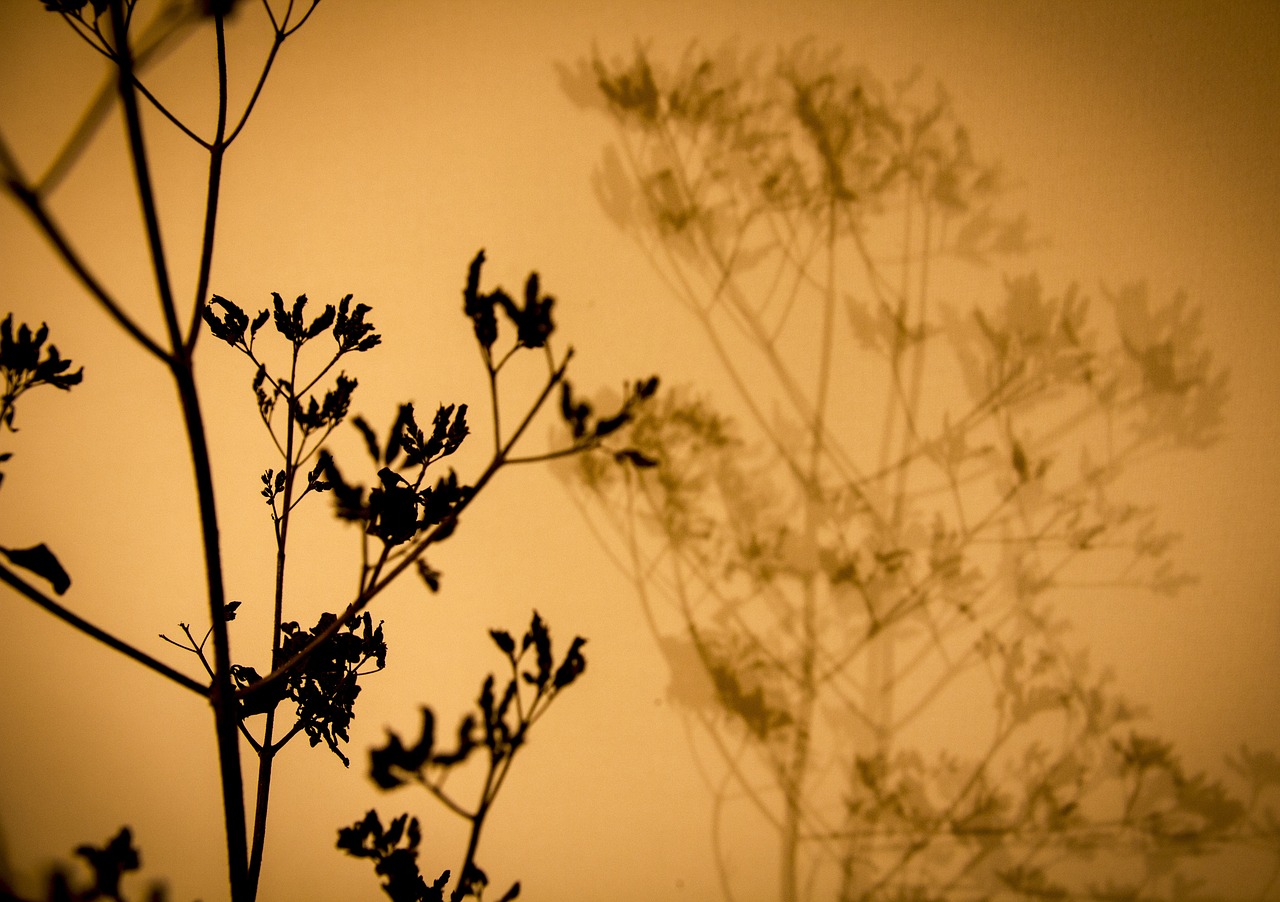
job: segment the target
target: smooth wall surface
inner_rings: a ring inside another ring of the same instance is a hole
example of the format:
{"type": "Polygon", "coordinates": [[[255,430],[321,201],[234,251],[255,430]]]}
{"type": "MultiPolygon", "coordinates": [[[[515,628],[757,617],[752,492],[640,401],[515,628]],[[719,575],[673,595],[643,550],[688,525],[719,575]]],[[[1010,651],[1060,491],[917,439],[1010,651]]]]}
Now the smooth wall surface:
{"type": "MultiPolygon", "coordinates": [[[[1206,340],[1233,378],[1223,439],[1214,447],[1129,474],[1135,495],[1161,504],[1165,523],[1184,534],[1179,558],[1201,581],[1175,598],[1083,596],[1068,610],[1082,641],[1198,767],[1214,767],[1241,742],[1280,748],[1280,563],[1274,529],[1280,497],[1280,356],[1280,7],[1272,3],[990,3],[360,2],[326,1],[285,48],[245,135],[229,155],[212,290],[255,310],[275,291],[330,303],[349,292],[371,306],[385,346],[349,365],[360,381],[355,410],[386,424],[400,401],[485,403],[486,384],[459,301],[467,263],[485,247],[489,281],[515,291],[532,268],[557,300],[558,339],[576,346],[575,383],[591,390],[650,373],[724,390],[705,348],[631,242],[601,212],[589,184],[612,129],[604,116],[575,107],[558,86],[555,63],[629,52],[637,40],[673,57],[691,40],[771,46],[810,36],[892,80],[918,67],[947,88],[982,153],[1001,159],[1018,185],[1012,199],[1047,241],[1021,263],[1052,285],[1078,280],[1087,291],[1145,278],[1158,298],[1182,289],[1203,308],[1206,340]]],[[[352,734],[350,771],[322,748],[289,747],[278,768],[263,898],[377,898],[370,868],[333,851],[335,832],[371,808],[423,816],[429,866],[454,867],[462,840],[457,825],[423,793],[379,797],[366,777],[362,754],[392,727],[411,734],[425,702],[451,723],[497,660],[486,629],[520,629],[537,607],[560,642],[587,635],[588,672],[541,725],[486,834],[484,862],[497,883],[520,877],[526,899],[717,899],[709,848],[709,800],[667,696],[670,677],[630,593],[551,474],[531,467],[505,473],[432,563],[446,573],[438,596],[406,581],[374,614],[388,623],[389,671],[368,680],[352,734]]],[[[57,264],[15,204],[0,204],[0,313],[49,324],[59,349],[85,367],[85,383],[70,394],[35,394],[19,408],[0,504],[0,541],[50,543],[75,579],[68,605],[177,666],[197,667],[155,636],[203,620],[194,500],[176,400],[162,370],[136,352],[57,264]]],[[[29,878],[79,845],[132,825],[148,876],[166,879],[175,899],[219,899],[224,868],[210,715],[202,706],[8,592],[0,594],[0,828],[7,867],[29,878]]],[[[244,362],[206,340],[197,358],[217,468],[231,595],[247,602],[232,641],[263,644],[274,549],[257,477],[276,460],[258,422],[244,362]]],[[[0,6],[0,129],[29,171],[42,169],[102,76],[95,54],[34,1],[0,6]]],[[[89,261],[147,326],[159,328],[117,119],[110,119],[56,196],[55,209],[89,261]]],[[[297,536],[296,619],[312,619],[355,580],[355,542],[318,503],[297,536]]],[[[177,278],[190,282],[200,201],[199,156],[159,120],[149,121],[177,278]]],[[[156,69],[155,89],[195,122],[208,122],[210,38],[201,35],[156,69]]],[[[231,32],[233,71],[242,89],[265,49],[258,9],[246,2],[231,32]]],[[[761,900],[772,896],[770,846],[760,839],[761,900]]]]}

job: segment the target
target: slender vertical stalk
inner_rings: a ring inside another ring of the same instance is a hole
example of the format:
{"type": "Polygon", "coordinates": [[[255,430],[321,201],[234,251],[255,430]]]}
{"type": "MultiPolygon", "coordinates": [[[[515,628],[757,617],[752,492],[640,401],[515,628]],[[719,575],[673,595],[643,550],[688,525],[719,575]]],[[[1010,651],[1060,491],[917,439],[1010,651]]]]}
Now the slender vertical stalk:
{"type": "Polygon", "coordinates": [[[836,298],[836,204],[834,198],[828,207],[827,262],[826,283],[824,287],[822,335],[814,408],[808,496],[812,502],[822,498],[822,491],[819,481],[819,467],[824,451],[826,427],[826,414],[831,378],[831,363],[834,347],[834,318],[836,298]]]}
{"type": "Polygon", "coordinates": [[[459,887],[466,884],[475,865],[475,859],[483,826],[492,802],[492,780],[493,774],[491,770],[487,777],[481,800],[472,818],[472,824],[463,863],[458,874],[458,883],[459,887]]]}
{"type": "Polygon", "coordinates": [[[228,75],[224,18],[221,9],[215,4],[214,20],[218,63],[218,108],[215,135],[209,149],[209,164],[200,260],[193,302],[192,315],[185,342],[188,353],[192,351],[199,333],[200,315],[206,301],[212,266],[223,163],[227,147],[228,75]]]}
{"type": "MultiPolygon", "coordinates": [[[[806,778],[809,766],[813,714],[818,692],[816,670],[819,642],[817,623],[818,601],[816,576],[810,572],[803,581],[798,686],[801,697],[793,713],[795,731],[789,763],[783,786],[786,806],[783,839],[781,882],[783,902],[795,902],[799,897],[799,847],[806,778]]],[[[834,197],[828,207],[826,244],[827,268],[823,290],[823,319],[811,435],[810,455],[803,485],[805,546],[817,549],[820,511],[819,504],[822,499],[821,468],[826,442],[826,411],[829,395],[831,364],[834,341],[834,316],[836,297],[836,208],[834,197]]]]}
{"type": "MultiPolygon", "coordinates": [[[[280,664],[282,644],[280,627],[283,622],[283,604],[287,554],[287,547],[297,463],[295,459],[295,432],[298,401],[296,391],[299,347],[295,344],[292,350],[290,371],[284,456],[285,485],[276,530],[277,549],[271,643],[273,669],[280,664]]],[[[259,883],[263,858],[273,764],[276,750],[273,746],[275,713],[275,708],[267,712],[259,760],[251,844],[248,867],[250,888],[255,897],[259,883]]]]}
{"type": "Polygon", "coordinates": [[[259,753],[259,763],[254,808],[253,828],[248,867],[248,885],[251,898],[256,898],[260,880],[265,844],[266,826],[274,759],[277,749],[271,744],[275,710],[267,712],[263,743],[259,753]]]}
{"type": "Polygon", "coordinates": [[[169,366],[178,391],[196,484],[203,542],[206,581],[214,647],[214,676],[210,692],[219,756],[230,885],[232,902],[250,902],[252,896],[247,879],[247,838],[239,752],[238,715],[230,674],[229,638],[224,614],[225,596],[222,573],[219,531],[207,441],[194,375],[193,362],[178,325],[146,151],[122,0],[112,0],[110,7],[121,98],[128,132],[130,152],[147,231],[150,253],[170,342],[169,366]]]}
{"type": "Polygon", "coordinates": [[[149,254],[172,352],[177,354],[182,345],[161,229],[138,102],[132,58],[122,4],[114,0],[111,4],[116,61],[119,78],[119,92],[124,110],[130,155],[147,236],[149,254]]]}
{"type": "Polygon", "coordinates": [[[224,613],[225,595],[221,569],[220,540],[206,436],[193,376],[189,365],[173,367],[174,378],[178,382],[183,412],[197,485],[214,650],[214,677],[210,692],[219,755],[230,884],[232,902],[251,902],[253,896],[247,878],[247,837],[238,733],[238,707],[230,675],[229,637],[224,613]]]}
{"type": "Polygon", "coordinates": [[[803,588],[799,688],[801,697],[793,712],[794,732],[790,760],[784,765],[783,780],[785,811],[782,842],[781,895],[783,902],[796,902],[799,898],[799,855],[806,780],[809,768],[812,722],[817,693],[816,679],[817,621],[816,580],[811,573],[805,578],[803,588]]]}

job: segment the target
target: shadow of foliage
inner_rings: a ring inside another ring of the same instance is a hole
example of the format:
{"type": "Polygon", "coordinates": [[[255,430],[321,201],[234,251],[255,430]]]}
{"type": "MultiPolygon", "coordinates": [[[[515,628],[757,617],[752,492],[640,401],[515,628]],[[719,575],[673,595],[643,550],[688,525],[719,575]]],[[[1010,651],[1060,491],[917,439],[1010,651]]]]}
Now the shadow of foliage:
{"type": "MultiPolygon", "coordinates": [[[[612,458],[593,453],[562,470],[635,587],[672,674],[671,694],[691,724],[698,758],[713,761],[714,824],[751,815],[777,838],[779,900],[1208,899],[1222,887],[1195,888],[1223,861],[1248,861],[1225,876],[1261,899],[1277,889],[1271,865],[1280,863],[1272,753],[1241,749],[1224,779],[1187,771],[1171,745],[1140,727],[1141,710],[1115,693],[1108,672],[1096,670],[1057,607],[1085,591],[1174,593],[1194,581],[1172,558],[1178,537],[1159,527],[1154,507],[1126,499],[1122,475],[1155,455],[1208,448],[1219,435],[1229,376],[1203,344],[1200,312],[1180,295],[1158,304],[1140,282],[1104,292],[1101,306],[1073,285],[1054,292],[1033,275],[1010,277],[966,303],[961,292],[990,261],[1006,261],[1033,245],[1026,218],[1003,213],[1004,173],[979,156],[947,93],[912,77],[892,84],[809,41],[776,53],[694,45],[669,64],[642,44],[628,57],[594,57],[559,69],[565,92],[618,126],[594,179],[601,206],[632,236],[703,337],[737,395],[715,402],[691,389],[671,390],[639,407],[622,436],[652,466],[618,471],[612,458]]],[[[723,896],[736,897],[730,866],[738,851],[714,835],[723,896]]]]}

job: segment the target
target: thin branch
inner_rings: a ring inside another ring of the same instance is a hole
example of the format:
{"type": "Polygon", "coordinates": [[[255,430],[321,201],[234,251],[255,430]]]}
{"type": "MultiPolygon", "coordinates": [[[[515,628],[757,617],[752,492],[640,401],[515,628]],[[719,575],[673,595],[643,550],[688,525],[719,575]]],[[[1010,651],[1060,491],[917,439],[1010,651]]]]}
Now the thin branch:
{"type": "Polygon", "coordinates": [[[253,892],[248,880],[248,843],[238,733],[241,724],[232,681],[228,630],[224,614],[225,597],[218,525],[208,444],[190,359],[183,353],[184,341],[178,325],[143,138],[126,23],[121,0],[112,0],[110,7],[112,25],[116,38],[119,87],[128,127],[129,148],[148,235],[148,244],[172,350],[169,366],[179,394],[197,490],[209,607],[214,633],[214,679],[210,693],[214,714],[220,772],[231,902],[252,902],[253,892]]]}
{"type": "MultiPolygon", "coordinates": [[[[99,129],[117,98],[117,76],[112,67],[69,138],[52,161],[44,174],[33,186],[39,194],[50,194],[68,173],[85,148],[99,129]]],[[[134,50],[135,73],[142,67],[156,61],[164,53],[176,47],[185,33],[183,26],[192,24],[194,20],[184,14],[188,8],[187,4],[171,5],[170,9],[177,14],[170,27],[162,14],[140,38],[134,50]]],[[[205,144],[152,97],[139,82],[139,87],[160,112],[198,143],[205,144]]]]}
{"type": "Polygon", "coordinates": [[[312,0],[311,6],[308,9],[302,16],[297,23],[292,26],[288,26],[287,20],[282,31],[282,37],[287,38],[301,28],[309,18],[319,4],[320,0],[312,0]]]}
{"type": "MultiPolygon", "coordinates": [[[[76,252],[39,197],[13,168],[8,152],[2,151],[9,173],[4,186],[34,219],[40,231],[53,246],[64,263],[75,275],[81,283],[124,331],[155,357],[165,362],[169,362],[169,353],[139,327],[102,285],[89,271],[85,263],[76,252]]],[[[0,137],[0,148],[5,145],[0,137]]]]}
{"type": "Polygon", "coordinates": [[[113,60],[110,48],[96,24],[92,27],[87,26],[79,16],[64,12],[62,16],[74,33],[83,40],[94,50],[109,60],[113,60]],[[95,42],[89,35],[94,35],[99,39],[95,42]]]}
{"type": "Polygon", "coordinates": [[[129,153],[146,230],[150,258],[172,350],[177,353],[182,343],[177,323],[172,288],[160,225],[158,207],[155,199],[147,148],[143,133],[132,60],[123,12],[116,3],[112,3],[112,18],[117,44],[117,64],[119,68],[118,89],[124,108],[127,129],[129,153]]]}
{"type": "Polygon", "coordinates": [[[159,674],[202,697],[209,697],[209,687],[198,682],[82,618],[26,582],[2,564],[0,564],[0,580],[50,613],[87,635],[140,663],[159,674]]]}

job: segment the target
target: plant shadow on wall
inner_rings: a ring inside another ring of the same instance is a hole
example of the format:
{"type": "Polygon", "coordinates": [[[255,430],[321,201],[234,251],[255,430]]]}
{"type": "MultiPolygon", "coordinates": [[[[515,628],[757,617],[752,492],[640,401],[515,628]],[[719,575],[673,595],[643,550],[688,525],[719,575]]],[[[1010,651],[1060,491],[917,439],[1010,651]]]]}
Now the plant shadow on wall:
{"type": "Polygon", "coordinates": [[[879,900],[1277,898],[1280,758],[1244,747],[1227,758],[1227,779],[1191,772],[1093,666],[1056,606],[1094,587],[1172,594],[1191,581],[1171,560],[1176,537],[1160,530],[1153,510],[1124,499],[1122,474],[1156,455],[1213,444],[1227,393],[1227,374],[1200,344],[1200,313],[1181,297],[1158,303],[1137,283],[1092,300],[1073,285],[1056,291],[1025,275],[961,296],[989,263],[1028,249],[1026,220],[1000,214],[1001,170],[978,159],[945,94],[910,79],[891,86],[806,42],[776,56],[692,47],[672,66],[641,47],[632,58],[560,67],[570,97],[611,117],[619,133],[596,175],[603,207],[632,236],[705,338],[709,352],[737,391],[733,417],[690,388],[643,403],[627,431],[631,445],[656,467],[619,469],[612,458],[590,453],[562,470],[636,589],[663,655],[713,799],[713,840],[724,898],[879,900]],[[777,838],[777,890],[743,886],[729,833],[753,818],[777,838]]]}
{"type": "MultiPolygon", "coordinates": [[[[209,294],[223,161],[247,122],[281,48],[308,21],[318,3],[262,4],[256,13],[274,37],[251,92],[237,109],[228,91],[228,3],[150,5],[134,0],[44,0],[70,29],[72,46],[93,48],[108,63],[105,84],[42,177],[28,177],[7,140],[0,138],[3,185],[100,309],[174,380],[196,483],[209,623],[158,637],[191,657],[198,679],[92,623],[68,605],[91,611],[93,599],[77,599],[57,554],[44,543],[30,544],[19,523],[6,523],[0,581],[75,629],[115,649],[211,706],[222,785],[229,896],[236,902],[256,898],[263,866],[272,775],[280,751],[300,734],[350,764],[344,747],[366,677],[389,666],[382,621],[374,622],[370,607],[402,574],[416,572],[431,592],[439,591],[441,574],[428,563],[427,552],[454,534],[463,514],[502,469],[603,449],[658,386],[654,377],[624,387],[624,399],[603,416],[575,397],[566,375],[573,350],[553,351],[553,301],[531,273],[519,301],[501,288],[483,289],[484,252],[477,253],[465,275],[462,299],[488,380],[491,442],[488,459],[469,482],[442,466],[471,433],[467,404],[440,404],[427,422],[406,402],[382,434],[359,416],[350,419],[372,458],[370,487],[348,481],[324,443],[347,421],[358,381],[339,367],[382,343],[366,306],[349,296],[315,309],[303,295],[289,304],[278,294],[253,316],[232,300],[209,294]],[[263,497],[274,549],[271,599],[232,600],[225,584],[213,475],[194,365],[197,341],[204,333],[246,359],[258,416],[268,435],[262,449],[275,460],[252,489],[263,497]],[[50,199],[117,107],[126,127],[126,148],[146,228],[148,257],[166,330],[161,337],[147,332],[134,304],[98,279],[54,214],[50,199]],[[304,503],[324,492],[333,497],[336,514],[358,531],[357,588],[309,628],[286,618],[292,596],[286,576],[299,558],[290,534],[304,503]],[[192,195],[203,197],[203,229],[193,238],[199,263],[189,303],[183,306],[166,262],[173,250],[162,234],[146,130],[174,127],[206,154],[192,195]],[[178,50],[186,36],[209,27],[215,32],[217,71],[212,137],[172,113],[149,81],[148,62],[178,50]],[[258,654],[262,672],[231,650],[232,626],[243,605],[271,606],[271,640],[258,654]],[[530,402],[513,408],[502,387],[516,377],[507,365],[525,358],[545,370],[530,402]],[[528,428],[546,407],[560,408],[563,440],[550,451],[527,450],[528,428]],[[247,804],[239,757],[243,748],[256,759],[256,779],[247,804]]],[[[395,734],[369,756],[369,776],[384,790],[415,782],[465,823],[467,842],[460,868],[420,873],[418,820],[402,813],[385,828],[375,810],[338,832],[337,847],[352,857],[371,859],[385,893],[398,902],[483,898],[490,879],[477,860],[481,833],[517,754],[548,707],[585,672],[584,638],[575,637],[557,661],[548,624],[536,611],[519,640],[499,628],[490,633],[509,673],[484,680],[474,714],[463,717],[448,747],[436,747],[433,712],[424,707],[422,735],[408,747],[395,734]],[[462,769],[474,773],[475,796],[466,797],[467,780],[445,787],[446,778],[462,769]]],[[[15,431],[16,404],[28,391],[45,386],[71,390],[84,375],[49,342],[49,327],[16,323],[11,315],[0,321],[1,430],[15,431]]],[[[127,826],[103,845],[77,848],[91,875],[53,874],[47,899],[122,899],[122,879],[142,864],[127,826]]],[[[615,445],[609,453],[636,466],[651,463],[634,449],[615,445]]],[[[0,897],[20,898],[0,876],[0,897]]],[[[521,892],[517,881],[499,896],[505,902],[521,892]]]]}

